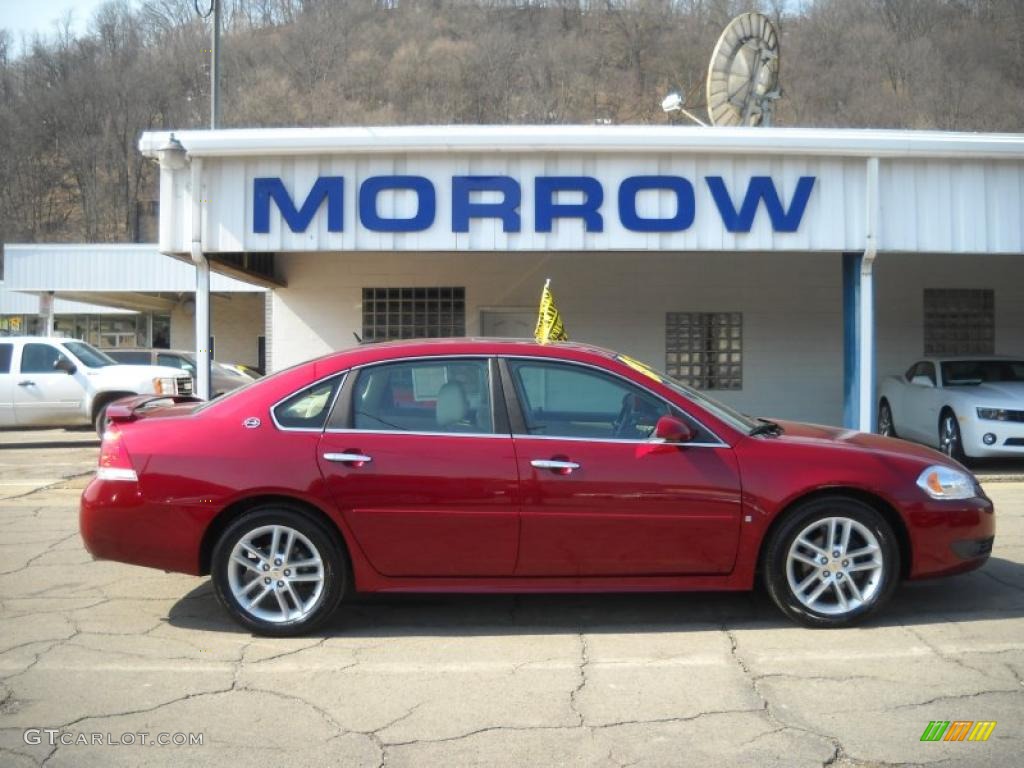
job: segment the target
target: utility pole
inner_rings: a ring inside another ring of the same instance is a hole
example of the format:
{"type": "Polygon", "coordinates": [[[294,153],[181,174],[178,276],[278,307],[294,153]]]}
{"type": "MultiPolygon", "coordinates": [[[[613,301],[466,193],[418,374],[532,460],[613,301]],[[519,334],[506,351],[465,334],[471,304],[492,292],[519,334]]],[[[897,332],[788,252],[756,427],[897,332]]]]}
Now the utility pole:
{"type": "Polygon", "coordinates": [[[213,8],[212,41],[211,56],[211,129],[217,129],[220,122],[220,109],[219,74],[220,67],[219,54],[219,44],[221,20],[221,0],[211,0],[213,8]]]}
{"type": "Polygon", "coordinates": [[[200,6],[200,0],[193,0],[196,12],[201,18],[206,19],[212,16],[210,80],[211,103],[210,114],[210,129],[217,129],[220,122],[220,104],[219,79],[220,61],[219,57],[221,16],[221,0],[209,0],[209,7],[204,10],[200,6]]]}

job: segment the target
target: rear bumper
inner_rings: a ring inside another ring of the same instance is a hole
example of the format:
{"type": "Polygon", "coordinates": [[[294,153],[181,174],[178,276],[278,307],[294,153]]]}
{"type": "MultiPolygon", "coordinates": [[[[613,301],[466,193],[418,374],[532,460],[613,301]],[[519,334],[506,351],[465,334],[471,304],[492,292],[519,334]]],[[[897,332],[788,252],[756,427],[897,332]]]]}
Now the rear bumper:
{"type": "Polygon", "coordinates": [[[952,502],[929,501],[921,503],[908,512],[912,554],[910,579],[951,575],[976,569],[984,564],[990,556],[995,534],[995,521],[994,508],[990,500],[984,497],[952,502]]]}
{"type": "Polygon", "coordinates": [[[100,480],[94,478],[84,490],[80,502],[80,533],[85,547],[95,558],[104,559],[198,575],[200,550],[205,522],[182,507],[146,502],[139,491],[138,483],[100,480]]]}

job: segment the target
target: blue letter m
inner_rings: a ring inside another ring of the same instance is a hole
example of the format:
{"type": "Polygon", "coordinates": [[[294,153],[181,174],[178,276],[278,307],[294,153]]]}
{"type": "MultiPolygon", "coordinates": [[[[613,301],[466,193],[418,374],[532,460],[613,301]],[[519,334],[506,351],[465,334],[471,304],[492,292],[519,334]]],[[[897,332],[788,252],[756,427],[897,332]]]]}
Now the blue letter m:
{"type": "Polygon", "coordinates": [[[327,228],[329,232],[343,232],[343,177],[319,177],[313,185],[301,208],[297,210],[281,179],[274,177],[254,178],[253,229],[254,233],[270,233],[270,200],[275,202],[289,228],[294,232],[302,232],[306,230],[323,201],[327,199],[327,228]]]}
{"type": "Polygon", "coordinates": [[[737,211],[722,178],[718,176],[708,176],[706,180],[725,226],[729,232],[750,232],[760,201],[763,200],[772,223],[773,230],[777,232],[797,232],[815,181],[815,177],[809,176],[800,177],[792,200],[787,211],[783,207],[771,177],[757,176],[751,177],[741,208],[737,211]]]}

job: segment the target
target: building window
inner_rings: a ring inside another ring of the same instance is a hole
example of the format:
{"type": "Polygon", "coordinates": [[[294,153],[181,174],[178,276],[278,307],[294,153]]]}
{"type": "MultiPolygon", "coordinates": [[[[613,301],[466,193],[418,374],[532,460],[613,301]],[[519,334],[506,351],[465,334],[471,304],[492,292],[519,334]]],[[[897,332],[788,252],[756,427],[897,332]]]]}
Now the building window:
{"type": "Polygon", "coordinates": [[[363,342],[374,342],[398,339],[460,336],[465,336],[465,287],[434,287],[430,288],[364,288],[362,292],[362,305],[363,315],[362,338],[363,342]]]}
{"type": "Polygon", "coordinates": [[[995,354],[995,332],[994,289],[924,289],[924,355],[995,354]]]}
{"type": "Polygon", "coordinates": [[[666,370],[673,377],[685,384],[701,390],[742,390],[742,313],[730,312],[668,312],[666,316],[666,370]]]}

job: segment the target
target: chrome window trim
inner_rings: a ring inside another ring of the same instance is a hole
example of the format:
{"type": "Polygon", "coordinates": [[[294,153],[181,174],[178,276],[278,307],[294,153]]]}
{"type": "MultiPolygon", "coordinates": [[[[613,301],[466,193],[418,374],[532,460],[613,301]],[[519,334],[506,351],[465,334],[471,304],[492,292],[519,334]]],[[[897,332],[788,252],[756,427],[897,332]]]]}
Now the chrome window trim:
{"type": "Polygon", "coordinates": [[[287,427],[280,424],[276,416],[276,409],[282,404],[303,391],[340,376],[337,387],[326,410],[327,414],[324,424],[326,425],[334,408],[350,369],[347,369],[330,374],[301,387],[272,404],[269,408],[269,414],[274,425],[279,431],[288,432],[323,433],[325,427],[317,428],[287,427]]]}
{"type": "Polygon", "coordinates": [[[513,434],[512,438],[517,439],[554,440],[577,442],[618,444],[643,445],[666,445],[688,447],[731,448],[727,443],[689,442],[683,442],[669,443],[657,438],[640,439],[634,440],[610,438],[566,437],[547,435],[531,435],[513,434]]]}
{"type": "Polygon", "coordinates": [[[391,435],[427,436],[438,437],[466,437],[512,439],[511,433],[488,433],[454,432],[416,431],[393,430],[359,429],[324,429],[325,434],[358,434],[391,435]]]}
{"type": "MultiPolygon", "coordinates": [[[[614,371],[586,362],[541,356],[517,355],[498,355],[508,360],[532,360],[553,361],[554,363],[589,368],[616,378],[643,391],[672,408],[680,408],[673,403],[644,385],[638,383],[614,371]]],[[[652,438],[635,440],[606,438],[562,437],[557,436],[512,434],[514,438],[529,438],[571,440],[577,441],[639,444],[652,443],[652,438]]],[[[715,431],[709,428],[697,418],[686,411],[685,415],[718,441],[709,443],[680,443],[676,445],[695,447],[733,447],[724,441],[715,431]]],[[[513,394],[518,400],[518,391],[513,394]]]]}

